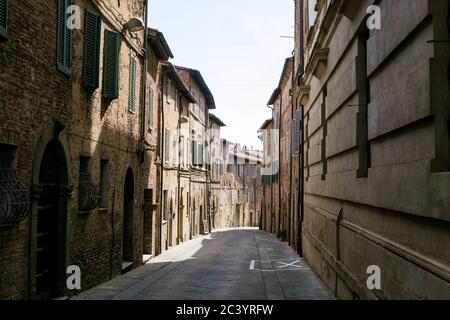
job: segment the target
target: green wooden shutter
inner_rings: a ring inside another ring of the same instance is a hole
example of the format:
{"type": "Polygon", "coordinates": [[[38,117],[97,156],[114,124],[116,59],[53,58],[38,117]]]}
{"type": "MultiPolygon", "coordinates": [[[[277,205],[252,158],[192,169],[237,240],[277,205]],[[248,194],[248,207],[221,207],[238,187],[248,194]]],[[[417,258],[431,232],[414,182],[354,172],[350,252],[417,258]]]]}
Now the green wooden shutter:
{"type": "Polygon", "coordinates": [[[129,91],[128,108],[129,112],[134,113],[136,112],[136,66],[137,64],[136,59],[137,58],[132,55],[130,57],[130,65],[129,86],[129,91]]]}
{"type": "Polygon", "coordinates": [[[67,14],[67,9],[71,4],[71,0],[58,0],[57,7],[57,69],[69,75],[71,71],[71,61],[72,41],[71,36],[72,38],[71,30],[67,28],[67,19],[69,18],[69,14],[67,14]]]}
{"type": "Polygon", "coordinates": [[[100,46],[101,17],[102,16],[97,15],[86,10],[85,13],[84,38],[84,45],[83,68],[83,85],[88,88],[94,89],[98,88],[99,84],[99,68],[100,46]]]}
{"type": "Polygon", "coordinates": [[[120,43],[121,39],[120,37],[120,33],[107,30],[104,37],[104,48],[103,71],[103,85],[102,92],[104,98],[113,99],[118,99],[118,77],[119,61],[120,43]]]}
{"type": "Polygon", "coordinates": [[[0,35],[5,37],[7,36],[8,22],[8,0],[0,0],[0,35]]]}

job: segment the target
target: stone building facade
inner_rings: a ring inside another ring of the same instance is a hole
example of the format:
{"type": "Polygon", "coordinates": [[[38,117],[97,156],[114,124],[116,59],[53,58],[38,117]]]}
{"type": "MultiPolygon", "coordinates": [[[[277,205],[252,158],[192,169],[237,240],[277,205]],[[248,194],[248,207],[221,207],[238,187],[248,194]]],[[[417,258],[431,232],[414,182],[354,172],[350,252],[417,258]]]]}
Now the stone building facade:
{"type": "Polygon", "coordinates": [[[182,115],[187,113],[191,104],[195,104],[197,102],[173,65],[169,63],[164,66],[161,107],[160,121],[160,149],[162,169],[162,177],[159,175],[160,223],[160,228],[159,233],[161,241],[161,252],[165,251],[183,241],[186,237],[183,230],[188,230],[183,207],[184,188],[181,184],[180,173],[188,166],[184,153],[185,142],[181,122],[182,115]]]}
{"type": "Polygon", "coordinates": [[[301,159],[297,176],[300,180],[298,219],[297,239],[300,251],[312,267],[339,299],[450,299],[450,259],[448,245],[450,235],[449,196],[450,183],[449,86],[449,2],[444,0],[352,1],[296,0],[294,76],[292,90],[295,110],[301,110],[300,149],[301,159]],[[378,266],[381,271],[381,289],[370,290],[367,284],[369,266],[378,266]],[[380,17],[381,29],[368,28],[367,20],[372,23],[380,17]]]}
{"type": "Polygon", "coordinates": [[[112,5],[101,1],[73,0],[72,4],[77,6],[71,15],[81,17],[81,23],[72,30],[67,27],[69,1],[34,1],[26,4],[18,1],[2,1],[2,5],[7,4],[7,28],[3,28],[0,35],[1,111],[0,143],[2,200],[0,222],[0,299],[49,298],[73,294],[65,289],[66,265],[77,265],[82,269],[83,290],[121,273],[123,268],[139,264],[142,250],[142,222],[139,208],[143,200],[141,174],[143,169],[138,149],[141,138],[142,103],[140,82],[143,66],[144,31],[134,32],[124,30],[124,25],[133,17],[145,20],[144,0],[112,5]]]}
{"type": "Polygon", "coordinates": [[[220,182],[220,194],[218,215],[216,227],[221,228],[254,227],[259,227],[261,219],[261,212],[262,186],[260,173],[262,164],[262,155],[260,151],[256,150],[249,150],[239,144],[222,139],[222,150],[223,166],[221,170],[220,182]]]}
{"type": "Polygon", "coordinates": [[[209,116],[209,124],[207,137],[209,144],[209,154],[206,158],[211,160],[208,164],[210,174],[208,184],[210,209],[212,220],[211,222],[212,228],[223,227],[225,223],[221,214],[220,209],[221,192],[222,188],[221,183],[221,177],[223,173],[223,166],[224,162],[222,157],[221,138],[221,128],[227,125],[215,115],[210,113],[209,116]]]}
{"type": "Polygon", "coordinates": [[[188,147],[190,158],[190,164],[189,185],[186,191],[186,198],[189,203],[190,233],[190,238],[197,235],[210,232],[211,228],[211,223],[210,208],[208,199],[209,191],[209,177],[210,173],[207,166],[210,161],[207,157],[207,151],[209,147],[209,143],[207,140],[207,136],[210,109],[211,110],[216,108],[214,98],[209,88],[202,75],[198,70],[177,66],[177,70],[193,96],[197,102],[192,104],[188,114],[188,130],[186,140],[190,142],[188,147]]]}

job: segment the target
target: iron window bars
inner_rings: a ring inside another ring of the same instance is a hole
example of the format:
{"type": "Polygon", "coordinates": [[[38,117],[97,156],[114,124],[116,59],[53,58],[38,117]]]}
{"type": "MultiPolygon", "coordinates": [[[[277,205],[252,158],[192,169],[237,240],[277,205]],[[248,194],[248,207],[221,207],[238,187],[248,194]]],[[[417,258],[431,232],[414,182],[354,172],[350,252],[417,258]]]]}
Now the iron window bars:
{"type": "Polygon", "coordinates": [[[98,187],[93,184],[90,180],[90,173],[80,173],[79,190],[79,205],[78,212],[88,212],[95,209],[99,207],[102,199],[100,191],[98,187]]]}
{"type": "Polygon", "coordinates": [[[12,226],[17,225],[27,217],[29,213],[30,203],[30,198],[29,193],[19,180],[17,170],[13,169],[0,169],[0,226],[12,226]]]}

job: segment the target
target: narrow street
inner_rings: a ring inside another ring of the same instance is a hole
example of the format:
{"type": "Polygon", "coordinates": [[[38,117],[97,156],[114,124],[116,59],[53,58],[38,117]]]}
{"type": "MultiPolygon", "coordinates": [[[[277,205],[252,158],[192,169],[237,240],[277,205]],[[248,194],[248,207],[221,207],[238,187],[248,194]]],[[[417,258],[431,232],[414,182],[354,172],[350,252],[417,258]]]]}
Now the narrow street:
{"type": "Polygon", "coordinates": [[[200,237],[171,249],[145,265],[73,298],[85,300],[220,300],[266,300],[333,299],[333,296],[303,260],[285,243],[280,242],[275,236],[252,228],[217,231],[210,236],[200,237]]]}

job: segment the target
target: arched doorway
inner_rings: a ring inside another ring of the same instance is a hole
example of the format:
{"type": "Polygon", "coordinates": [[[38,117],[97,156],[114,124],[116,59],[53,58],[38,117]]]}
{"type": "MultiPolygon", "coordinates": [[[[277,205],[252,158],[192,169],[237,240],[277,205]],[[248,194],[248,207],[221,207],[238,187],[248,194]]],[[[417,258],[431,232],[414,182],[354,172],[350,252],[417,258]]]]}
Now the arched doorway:
{"type": "Polygon", "coordinates": [[[65,273],[66,263],[67,229],[67,203],[69,187],[68,186],[68,171],[66,158],[63,146],[56,138],[48,142],[39,165],[38,184],[34,187],[36,190],[36,197],[37,207],[36,214],[33,218],[32,247],[32,280],[35,284],[35,293],[34,297],[38,299],[49,299],[64,295],[65,273]]]}
{"type": "Polygon", "coordinates": [[[134,177],[133,172],[131,168],[129,168],[126,174],[124,188],[124,197],[123,218],[122,257],[123,262],[133,262],[134,260],[133,242],[134,228],[134,177]]]}

